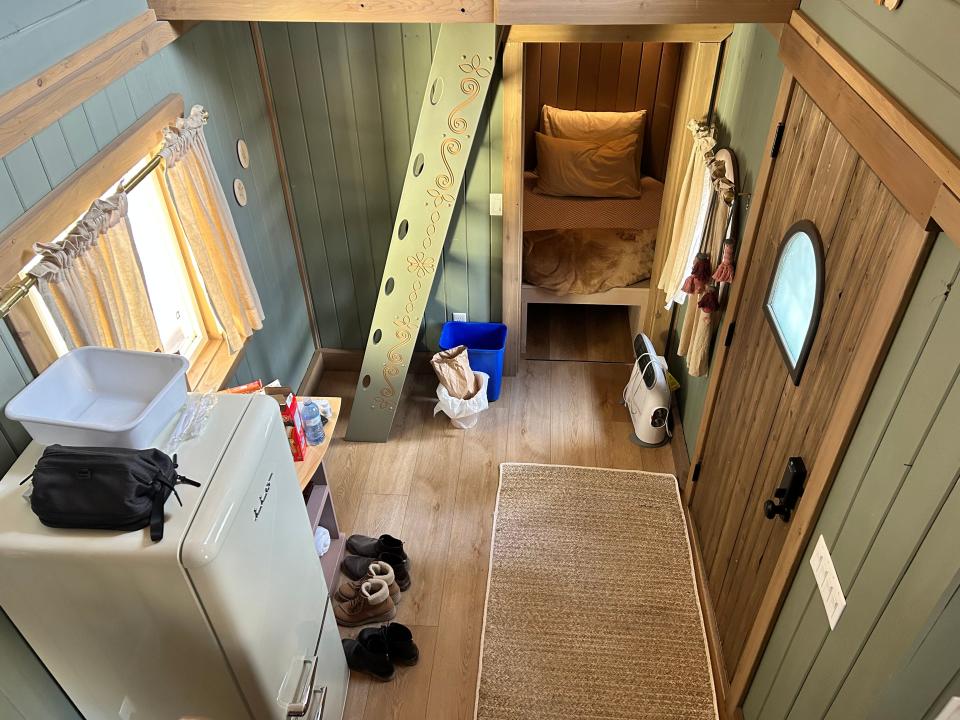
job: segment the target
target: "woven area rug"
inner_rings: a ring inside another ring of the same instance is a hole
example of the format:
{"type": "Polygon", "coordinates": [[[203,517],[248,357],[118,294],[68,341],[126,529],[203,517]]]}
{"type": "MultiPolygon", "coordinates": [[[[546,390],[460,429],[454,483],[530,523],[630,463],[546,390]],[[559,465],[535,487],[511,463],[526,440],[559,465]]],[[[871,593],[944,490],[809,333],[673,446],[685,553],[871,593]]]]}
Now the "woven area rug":
{"type": "Polygon", "coordinates": [[[670,475],[630,471],[529,464],[503,464],[501,470],[483,634],[476,711],[476,720],[715,720],[717,710],[691,556],[676,480],[670,475]]]}

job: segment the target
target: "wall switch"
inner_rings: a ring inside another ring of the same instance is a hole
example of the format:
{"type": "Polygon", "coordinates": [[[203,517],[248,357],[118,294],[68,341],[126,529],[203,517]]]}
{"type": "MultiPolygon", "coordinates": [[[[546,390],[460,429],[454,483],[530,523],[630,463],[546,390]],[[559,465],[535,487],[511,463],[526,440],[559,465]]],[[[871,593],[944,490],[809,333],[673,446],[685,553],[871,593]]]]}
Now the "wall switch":
{"type": "Polygon", "coordinates": [[[453,321],[460,322],[467,322],[467,313],[462,313],[454,312],[452,315],[453,321]]]}
{"type": "Polygon", "coordinates": [[[950,699],[943,708],[940,713],[936,716],[934,720],[960,720],[960,697],[955,696],[950,699]]]}
{"type": "Polygon", "coordinates": [[[503,195],[499,193],[491,193],[489,197],[490,205],[489,215],[493,216],[503,216],[503,195]]]}
{"type": "Polygon", "coordinates": [[[810,563],[825,609],[831,630],[835,629],[837,622],[845,607],[846,602],[838,576],[824,538],[822,534],[818,539],[810,559],[810,563]]]}

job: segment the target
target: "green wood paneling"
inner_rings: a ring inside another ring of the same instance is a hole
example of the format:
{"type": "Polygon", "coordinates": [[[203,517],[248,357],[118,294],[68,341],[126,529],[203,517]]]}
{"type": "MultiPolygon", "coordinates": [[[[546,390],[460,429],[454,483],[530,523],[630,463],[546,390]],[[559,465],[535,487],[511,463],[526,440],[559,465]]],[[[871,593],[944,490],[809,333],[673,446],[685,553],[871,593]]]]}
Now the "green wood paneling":
{"type": "Polygon", "coordinates": [[[960,252],[951,240],[941,235],[924,270],[815,529],[813,541],[822,533],[827,541],[849,604],[832,633],[806,562],[802,564],[784,604],[743,708],[746,719],[898,717],[923,717],[960,666],[960,652],[954,642],[944,651],[931,629],[950,618],[944,609],[952,604],[959,567],[951,554],[960,539],[955,504],[959,502],[955,486],[960,469],[956,430],[960,423],[960,364],[956,351],[956,328],[960,320],[960,297],[949,291],[960,272],[960,252]],[[910,682],[910,676],[924,675],[924,683],[910,682]]]}
{"type": "MultiPolygon", "coordinates": [[[[204,23],[136,68],[7,155],[0,163],[0,228],[5,227],[113,139],[170,92],[180,92],[187,108],[198,102],[210,109],[211,121],[205,131],[217,171],[232,211],[240,238],[267,316],[263,328],[248,341],[245,358],[238,371],[244,381],[257,377],[298,384],[314,351],[290,235],[252,43],[247,24],[204,23]],[[251,168],[242,170],[236,156],[236,140],[243,136],[251,150],[251,168]],[[239,176],[247,187],[249,203],[242,209],[233,201],[232,182],[239,176]]],[[[24,79],[10,75],[12,65],[0,65],[0,82],[14,85],[24,79]]],[[[42,68],[58,60],[59,56],[46,57],[42,68]]],[[[98,0],[85,0],[93,10],[98,0]]],[[[0,54],[5,51],[4,39],[0,39],[0,54]]],[[[73,15],[57,15],[58,22],[73,15]]],[[[55,46],[45,41],[47,53],[55,46]]]]}
{"type": "MultiPolygon", "coordinates": [[[[263,24],[262,29],[271,82],[323,346],[362,349],[367,338],[423,96],[439,26],[408,24],[349,25],[263,24]]],[[[499,138],[502,110],[498,103],[481,130],[484,140],[476,145],[465,190],[459,196],[451,238],[441,259],[424,322],[420,347],[435,347],[442,323],[454,312],[466,311],[472,320],[500,318],[501,224],[489,218],[489,194],[500,189],[502,167],[499,138]]]]}
{"type": "Polygon", "coordinates": [[[803,0],[801,7],[833,39],[955,152],[960,153],[960,125],[955,121],[960,114],[960,43],[957,36],[960,25],[960,4],[953,0],[926,0],[922,2],[904,2],[895,13],[875,4],[858,0],[803,0]]]}

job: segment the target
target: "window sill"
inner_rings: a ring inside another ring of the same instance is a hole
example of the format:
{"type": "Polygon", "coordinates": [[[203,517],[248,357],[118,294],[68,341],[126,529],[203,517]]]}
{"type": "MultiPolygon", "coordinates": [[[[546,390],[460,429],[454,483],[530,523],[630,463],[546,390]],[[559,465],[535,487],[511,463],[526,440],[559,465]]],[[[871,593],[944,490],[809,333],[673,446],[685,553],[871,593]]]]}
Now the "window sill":
{"type": "Polygon", "coordinates": [[[243,348],[230,355],[226,342],[222,339],[215,339],[208,342],[196,356],[187,373],[188,384],[192,392],[214,392],[220,390],[227,379],[233,372],[243,352],[243,348]]]}

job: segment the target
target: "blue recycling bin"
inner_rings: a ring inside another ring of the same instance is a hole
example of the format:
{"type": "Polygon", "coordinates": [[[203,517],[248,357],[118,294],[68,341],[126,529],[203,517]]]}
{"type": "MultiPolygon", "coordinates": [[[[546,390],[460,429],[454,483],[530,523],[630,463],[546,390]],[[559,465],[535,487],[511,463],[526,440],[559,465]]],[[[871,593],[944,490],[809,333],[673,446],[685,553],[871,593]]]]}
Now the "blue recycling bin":
{"type": "Polygon", "coordinates": [[[443,325],[439,341],[440,349],[446,350],[462,345],[467,346],[470,365],[473,370],[486,373],[489,377],[487,392],[488,401],[496,401],[500,395],[503,367],[504,353],[508,329],[504,323],[494,323],[451,321],[443,325]]]}

